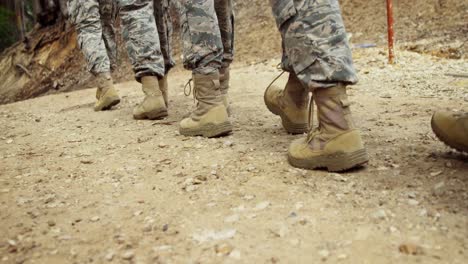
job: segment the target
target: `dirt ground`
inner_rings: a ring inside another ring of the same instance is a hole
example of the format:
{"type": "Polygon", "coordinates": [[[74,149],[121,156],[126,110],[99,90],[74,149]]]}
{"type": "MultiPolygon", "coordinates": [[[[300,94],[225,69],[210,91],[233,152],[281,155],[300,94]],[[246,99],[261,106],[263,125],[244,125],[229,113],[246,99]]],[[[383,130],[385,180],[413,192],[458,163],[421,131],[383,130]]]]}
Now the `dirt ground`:
{"type": "Polygon", "coordinates": [[[172,90],[170,118],[160,121],[134,121],[131,115],[132,107],[143,98],[137,83],[129,82],[117,85],[124,100],[114,111],[93,113],[94,89],[45,96],[0,107],[0,262],[5,263],[363,263],[465,263],[468,256],[468,156],[449,149],[436,139],[430,129],[430,117],[435,109],[468,110],[468,79],[452,77],[451,74],[466,73],[468,62],[464,60],[451,60],[405,51],[399,51],[399,65],[387,65],[384,49],[355,50],[356,64],[362,81],[350,90],[355,119],[361,128],[372,160],[366,167],[341,174],[294,169],[286,162],[286,151],[290,142],[299,136],[288,135],[281,127],[279,118],[269,113],[263,103],[263,90],[278,73],[276,59],[254,64],[235,64],[232,76],[233,133],[229,137],[211,139],[182,137],[178,132],[178,122],[193,106],[193,98],[183,96],[183,86],[190,76],[186,71],[177,71],[169,76],[172,90]]]}

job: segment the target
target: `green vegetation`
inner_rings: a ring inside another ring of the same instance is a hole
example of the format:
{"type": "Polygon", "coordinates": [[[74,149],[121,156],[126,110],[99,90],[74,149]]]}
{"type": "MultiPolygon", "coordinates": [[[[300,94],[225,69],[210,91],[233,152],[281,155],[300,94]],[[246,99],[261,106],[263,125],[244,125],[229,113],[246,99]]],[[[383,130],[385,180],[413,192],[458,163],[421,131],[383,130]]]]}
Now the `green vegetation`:
{"type": "Polygon", "coordinates": [[[18,37],[15,24],[14,22],[15,16],[14,12],[11,11],[0,6],[0,51],[8,47],[12,44],[17,41],[18,37]]]}

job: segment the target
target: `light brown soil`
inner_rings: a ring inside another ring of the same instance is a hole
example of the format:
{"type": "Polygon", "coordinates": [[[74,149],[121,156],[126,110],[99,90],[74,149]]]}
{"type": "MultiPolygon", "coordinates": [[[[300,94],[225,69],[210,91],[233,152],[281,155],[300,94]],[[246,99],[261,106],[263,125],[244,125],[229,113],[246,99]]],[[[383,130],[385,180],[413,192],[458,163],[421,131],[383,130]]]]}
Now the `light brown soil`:
{"type": "Polygon", "coordinates": [[[100,113],[92,112],[94,89],[46,96],[0,107],[0,260],[4,263],[316,263],[465,263],[468,256],[468,156],[452,151],[437,140],[429,128],[430,116],[435,109],[466,109],[468,88],[466,78],[454,78],[444,74],[466,72],[468,64],[465,60],[450,60],[401,51],[399,65],[388,66],[383,48],[356,50],[355,57],[362,81],[350,90],[355,118],[366,142],[371,158],[368,167],[341,174],[293,169],[286,162],[286,151],[289,143],[298,136],[288,135],[282,130],[279,119],[268,112],[262,100],[263,90],[277,74],[277,59],[251,65],[235,64],[232,76],[232,90],[234,133],[228,137],[213,139],[183,137],[178,134],[178,122],[193,105],[193,100],[183,96],[183,86],[189,77],[188,72],[178,71],[169,76],[172,93],[170,117],[163,121],[134,121],[131,116],[132,107],[143,98],[138,86],[134,81],[117,85],[124,101],[114,110],[100,113]]]}

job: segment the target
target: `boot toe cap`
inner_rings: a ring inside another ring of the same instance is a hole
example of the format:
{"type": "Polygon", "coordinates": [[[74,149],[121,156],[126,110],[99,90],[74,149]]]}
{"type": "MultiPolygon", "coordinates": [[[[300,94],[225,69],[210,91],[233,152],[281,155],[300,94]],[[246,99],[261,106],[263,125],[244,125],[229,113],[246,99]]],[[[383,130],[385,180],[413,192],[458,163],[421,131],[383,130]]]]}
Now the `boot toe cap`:
{"type": "Polygon", "coordinates": [[[293,141],[289,146],[288,155],[293,158],[298,159],[306,159],[310,154],[309,146],[307,142],[305,137],[293,141]]]}

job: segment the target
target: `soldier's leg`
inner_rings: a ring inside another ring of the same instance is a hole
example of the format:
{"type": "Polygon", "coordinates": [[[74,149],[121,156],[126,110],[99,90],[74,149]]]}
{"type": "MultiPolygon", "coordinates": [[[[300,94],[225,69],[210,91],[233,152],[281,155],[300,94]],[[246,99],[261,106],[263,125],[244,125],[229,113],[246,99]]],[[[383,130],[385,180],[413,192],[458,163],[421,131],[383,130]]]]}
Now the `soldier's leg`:
{"type": "Polygon", "coordinates": [[[110,66],[112,71],[116,69],[117,64],[118,52],[116,41],[115,25],[117,14],[117,6],[114,0],[99,0],[100,12],[102,28],[102,35],[104,42],[110,62],[110,66]]]}
{"type": "Polygon", "coordinates": [[[230,70],[229,68],[234,58],[234,18],[233,5],[232,0],[216,0],[215,3],[215,8],[221,35],[222,42],[223,46],[223,57],[222,66],[220,69],[220,88],[224,103],[227,108],[229,114],[230,110],[228,95],[229,85],[230,79],[230,70]]]}
{"type": "Polygon", "coordinates": [[[169,94],[168,87],[167,76],[169,72],[174,66],[175,62],[172,56],[172,31],[173,33],[172,20],[169,8],[169,0],[154,0],[154,11],[159,37],[161,47],[161,51],[164,59],[165,69],[165,76],[159,80],[159,84],[163,94],[167,106],[169,102],[168,98],[169,94]]]}
{"type": "Polygon", "coordinates": [[[87,62],[88,70],[96,76],[98,81],[98,88],[96,94],[97,101],[94,107],[96,111],[105,110],[109,109],[121,101],[114,88],[110,73],[110,64],[102,36],[102,31],[99,10],[99,4],[97,0],[82,1],[76,0],[70,0],[68,4],[69,11],[68,11],[70,20],[75,27],[78,35],[77,39],[79,47],[82,51],[87,62]]]}
{"type": "Polygon", "coordinates": [[[219,70],[222,64],[223,51],[220,33],[213,0],[178,0],[178,9],[180,13],[182,29],[182,36],[184,51],[184,67],[192,71],[194,84],[194,95],[198,102],[197,107],[188,118],[184,119],[180,124],[180,134],[188,136],[201,136],[210,137],[223,135],[232,131],[232,126],[228,119],[228,115],[220,90],[220,83],[219,70]]]}
{"type": "Polygon", "coordinates": [[[324,167],[331,171],[342,171],[368,162],[368,156],[359,133],[352,120],[348,99],[346,93],[346,85],[356,83],[357,79],[353,64],[346,31],[342,19],[338,0],[270,0],[276,20],[282,36],[284,52],[283,61],[283,68],[296,77],[304,91],[311,91],[318,110],[318,128],[310,131],[307,137],[294,141],[289,148],[289,161],[293,166],[310,169],[324,167]]]}
{"type": "Polygon", "coordinates": [[[159,84],[159,79],[165,75],[164,64],[164,60],[162,56],[159,39],[154,16],[153,0],[118,0],[118,6],[122,24],[123,36],[127,46],[127,51],[135,74],[136,80],[142,83],[143,92],[145,93],[145,99],[133,110],[133,115],[135,119],[158,119],[167,116],[167,108],[159,84]]]}
{"type": "Polygon", "coordinates": [[[154,0],[154,12],[159,38],[162,53],[164,60],[165,69],[166,73],[175,66],[175,62],[172,55],[172,35],[173,31],[172,20],[170,13],[169,6],[169,0],[154,0]]]}

